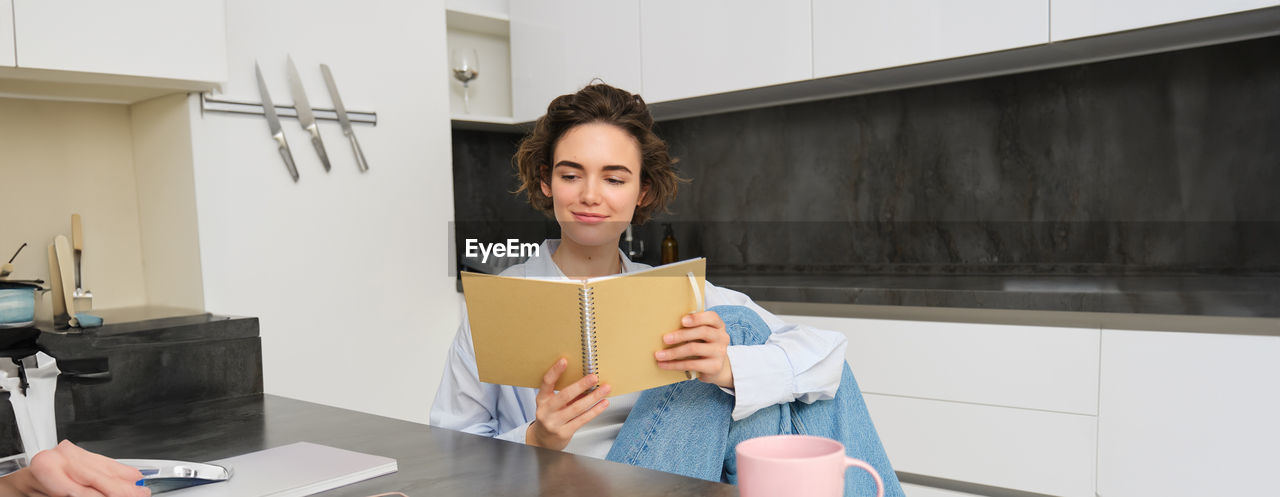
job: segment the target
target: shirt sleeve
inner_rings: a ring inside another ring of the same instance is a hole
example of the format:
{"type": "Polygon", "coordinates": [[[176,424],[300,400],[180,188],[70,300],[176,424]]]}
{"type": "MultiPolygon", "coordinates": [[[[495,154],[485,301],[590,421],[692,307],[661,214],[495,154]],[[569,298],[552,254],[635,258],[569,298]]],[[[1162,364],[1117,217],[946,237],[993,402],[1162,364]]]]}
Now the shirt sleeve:
{"type": "Polygon", "coordinates": [[[738,305],[746,307],[757,313],[770,328],[771,334],[765,344],[748,346],[741,345],[728,347],[728,356],[733,373],[735,388],[728,392],[735,396],[735,406],[732,412],[733,421],[744,419],[764,407],[798,400],[807,403],[834,398],[842,377],[847,340],[843,334],[785,322],[755,303],[743,293],[714,286],[707,282],[707,306],[724,305],[738,305]]]}
{"type": "Polygon", "coordinates": [[[431,408],[429,419],[430,425],[522,443],[525,439],[525,432],[531,420],[522,409],[514,408],[500,409],[503,395],[502,386],[480,382],[466,314],[464,307],[462,322],[450,348],[441,381],[431,408]]]}

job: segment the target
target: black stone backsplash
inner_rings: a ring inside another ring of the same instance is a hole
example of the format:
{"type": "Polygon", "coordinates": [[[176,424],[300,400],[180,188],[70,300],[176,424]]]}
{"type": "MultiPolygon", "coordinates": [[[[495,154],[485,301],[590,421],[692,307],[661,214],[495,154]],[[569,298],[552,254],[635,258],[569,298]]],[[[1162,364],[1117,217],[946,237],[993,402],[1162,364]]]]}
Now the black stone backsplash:
{"type": "MultiPolygon", "coordinates": [[[[850,274],[916,273],[1111,274],[1181,272],[1280,273],[1280,63],[1280,36],[1208,47],[985,79],[662,122],[657,130],[669,143],[681,174],[691,179],[666,214],[638,231],[649,249],[642,260],[654,262],[663,222],[674,222],[682,257],[707,256],[712,271],[801,273],[814,271],[850,274]]],[[[520,135],[454,130],[455,203],[459,227],[497,239],[516,235],[532,241],[555,235],[555,225],[510,193],[517,185],[509,162],[520,135]]]]}

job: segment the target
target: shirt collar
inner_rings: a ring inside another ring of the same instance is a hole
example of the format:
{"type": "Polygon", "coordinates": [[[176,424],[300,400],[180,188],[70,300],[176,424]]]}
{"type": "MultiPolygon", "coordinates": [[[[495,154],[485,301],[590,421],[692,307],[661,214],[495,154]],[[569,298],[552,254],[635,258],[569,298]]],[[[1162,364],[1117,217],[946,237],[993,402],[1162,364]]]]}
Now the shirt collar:
{"type": "MultiPolygon", "coordinates": [[[[568,279],[551,257],[560,244],[561,239],[547,239],[540,245],[538,256],[530,259],[526,262],[526,275],[533,277],[549,277],[563,279],[568,279]]],[[[637,263],[633,263],[619,247],[618,254],[622,261],[621,270],[623,274],[642,269],[637,263]]]]}

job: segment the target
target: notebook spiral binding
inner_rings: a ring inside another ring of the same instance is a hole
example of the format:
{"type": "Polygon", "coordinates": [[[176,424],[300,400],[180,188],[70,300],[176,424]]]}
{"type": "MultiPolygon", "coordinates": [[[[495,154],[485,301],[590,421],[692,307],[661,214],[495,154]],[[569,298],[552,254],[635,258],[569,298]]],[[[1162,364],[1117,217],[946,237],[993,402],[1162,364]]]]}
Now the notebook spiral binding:
{"type": "Polygon", "coordinates": [[[580,290],[580,315],[582,338],[582,353],[583,375],[599,373],[597,339],[595,325],[594,296],[591,288],[585,287],[580,290]]]}

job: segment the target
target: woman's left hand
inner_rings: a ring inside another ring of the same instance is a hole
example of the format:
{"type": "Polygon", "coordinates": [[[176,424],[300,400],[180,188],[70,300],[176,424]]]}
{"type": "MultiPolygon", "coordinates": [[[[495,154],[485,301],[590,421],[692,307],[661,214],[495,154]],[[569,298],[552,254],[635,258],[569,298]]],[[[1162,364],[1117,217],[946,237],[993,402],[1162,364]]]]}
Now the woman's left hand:
{"type": "Polygon", "coordinates": [[[726,388],[733,388],[734,384],[731,366],[727,353],[730,340],[723,322],[714,310],[688,314],[681,320],[683,328],[666,334],[663,338],[666,344],[680,344],[654,353],[661,369],[692,371],[698,373],[699,380],[726,388]]]}

